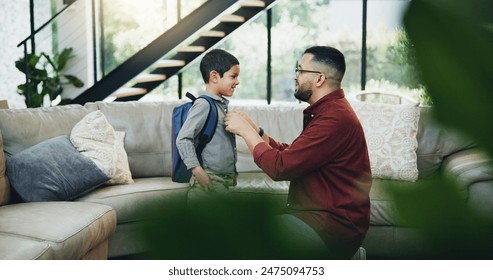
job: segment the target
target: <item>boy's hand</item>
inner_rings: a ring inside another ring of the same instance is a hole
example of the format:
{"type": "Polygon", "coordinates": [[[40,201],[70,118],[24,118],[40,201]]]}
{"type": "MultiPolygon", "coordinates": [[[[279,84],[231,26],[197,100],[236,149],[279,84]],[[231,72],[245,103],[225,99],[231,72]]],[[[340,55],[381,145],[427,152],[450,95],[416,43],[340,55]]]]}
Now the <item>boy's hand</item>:
{"type": "Polygon", "coordinates": [[[205,191],[209,191],[212,183],[210,176],[207,173],[201,166],[198,166],[192,169],[192,173],[195,179],[204,189],[205,191]]]}

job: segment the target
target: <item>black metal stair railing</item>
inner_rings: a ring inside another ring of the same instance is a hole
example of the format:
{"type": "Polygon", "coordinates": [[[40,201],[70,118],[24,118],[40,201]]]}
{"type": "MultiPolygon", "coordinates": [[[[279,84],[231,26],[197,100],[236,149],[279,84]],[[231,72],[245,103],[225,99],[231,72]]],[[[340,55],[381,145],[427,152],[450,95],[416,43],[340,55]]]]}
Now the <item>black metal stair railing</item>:
{"type": "Polygon", "coordinates": [[[103,100],[109,96],[115,97],[115,101],[124,101],[137,100],[154,89],[170,77],[185,69],[187,65],[195,60],[207,50],[211,48],[244,23],[252,19],[263,10],[269,8],[276,0],[255,1],[235,0],[209,0],[141,50],[70,102],[74,104],[83,104],[103,100]],[[122,91],[118,92],[121,88],[130,82],[134,82],[128,92],[122,91]],[[232,7],[237,7],[232,14],[228,14],[232,7]],[[220,16],[228,16],[228,19],[221,21],[220,16]],[[142,75],[145,70],[148,74],[142,75]],[[185,42],[196,39],[190,43],[185,42]]]}

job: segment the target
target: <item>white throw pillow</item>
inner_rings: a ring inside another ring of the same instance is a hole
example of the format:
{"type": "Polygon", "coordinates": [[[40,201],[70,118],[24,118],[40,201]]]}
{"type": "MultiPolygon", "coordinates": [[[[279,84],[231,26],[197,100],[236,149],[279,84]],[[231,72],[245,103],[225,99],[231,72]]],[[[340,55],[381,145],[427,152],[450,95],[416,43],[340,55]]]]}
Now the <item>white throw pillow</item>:
{"type": "Polygon", "coordinates": [[[123,143],[124,133],[118,136],[102,112],[98,110],[88,114],[80,121],[75,125],[71,132],[70,140],[80,153],[90,158],[108,177],[113,178],[106,183],[114,184],[125,184],[132,183],[128,162],[127,155],[124,149],[123,143]]]}
{"type": "Polygon", "coordinates": [[[369,152],[372,175],[375,178],[393,179],[397,180],[414,181],[418,180],[417,157],[416,153],[417,145],[417,135],[419,116],[419,108],[414,106],[352,101],[351,104],[354,110],[361,122],[364,130],[369,152]]]}
{"type": "Polygon", "coordinates": [[[124,148],[124,143],[125,131],[115,131],[117,138],[117,140],[114,147],[117,154],[116,163],[116,170],[115,174],[112,179],[107,182],[107,184],[129,184],[134,183],[130,170],[128,160],[127,154],[124,148]]]}

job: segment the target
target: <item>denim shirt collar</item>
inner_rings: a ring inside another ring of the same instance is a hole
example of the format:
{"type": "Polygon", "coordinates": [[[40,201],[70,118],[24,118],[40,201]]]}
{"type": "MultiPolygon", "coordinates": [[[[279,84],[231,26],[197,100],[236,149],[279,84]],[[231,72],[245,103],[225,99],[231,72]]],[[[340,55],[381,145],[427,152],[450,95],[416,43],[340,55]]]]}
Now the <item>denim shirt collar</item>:
{"type": "Polygon", "coordinates": [[[227,99],[221,96],[221,97],[211,93],[204,91],[203,91],[199,93],[201,94],[199,95],[206,95],[210,97],[221,104],[228,105],[230,101],[227,99]]]}

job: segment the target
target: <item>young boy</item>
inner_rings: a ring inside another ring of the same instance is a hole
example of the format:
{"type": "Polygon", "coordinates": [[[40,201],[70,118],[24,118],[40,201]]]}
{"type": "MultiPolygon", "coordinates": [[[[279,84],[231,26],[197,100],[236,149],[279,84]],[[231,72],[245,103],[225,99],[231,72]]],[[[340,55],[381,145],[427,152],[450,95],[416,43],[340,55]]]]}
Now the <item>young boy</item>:
{"type": "Polygon", "coordinates": [[[209,103],[202,98],[198,98],[191,107],[188,116],[177,137],[176,144],[185,165],[192,171],[191,188],[188,194],[188,199],[193,200],[208,194],[226,192],[230,186],[236,185],[236,144],[234,135],[225,131],[224,117],[228,111],[229,100],[225,98],[233,96],[235,89],[239,84],[238,77],[240,73],[239,61],[232,54],[220,49],[213,49],[201,59],[200,68],[201,74],[205,83],[205,91],[200,95],[208,95],[213,99],[217,109],[218,117],[217,127],[212,139],[204,148],[201,157],[201,163],[196,152],[199,134],[205,124],[210,108],[209,103]]]}

